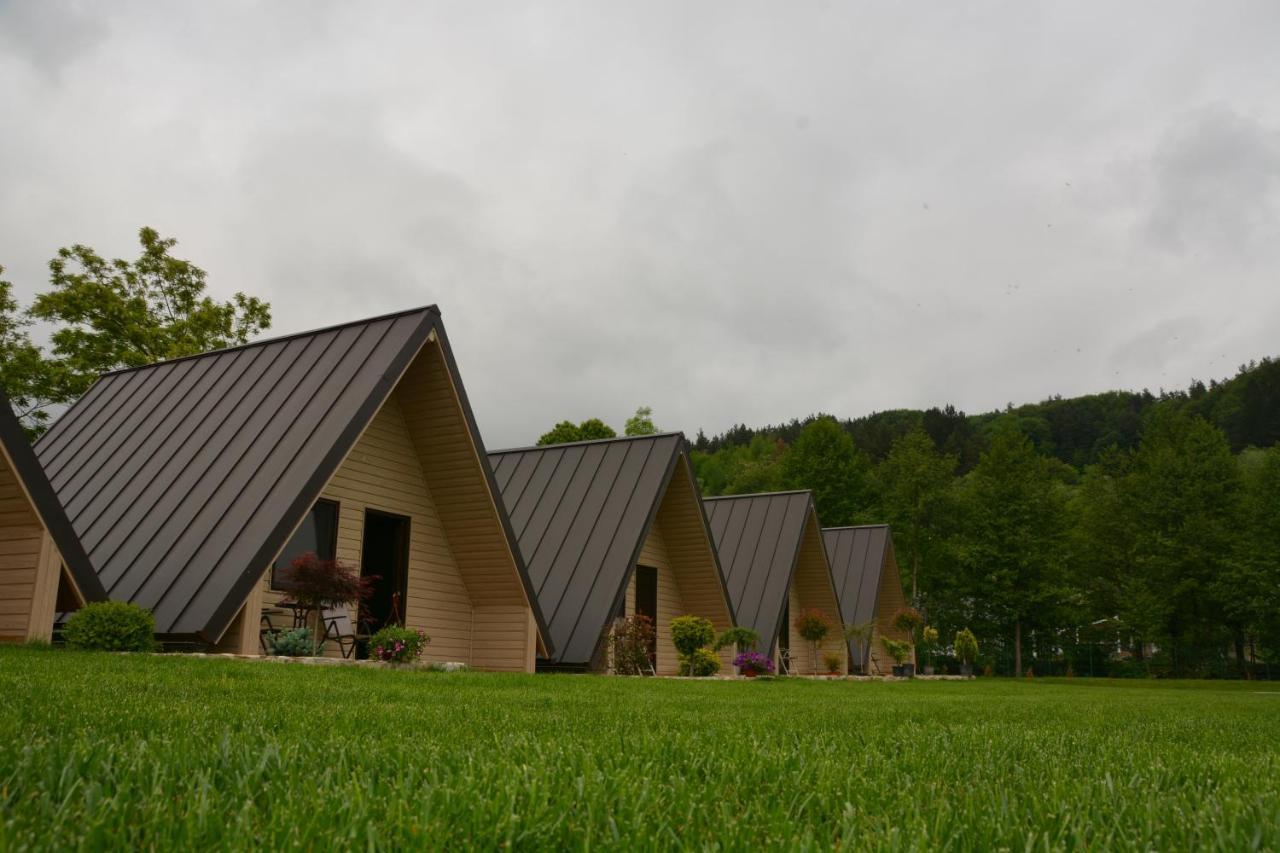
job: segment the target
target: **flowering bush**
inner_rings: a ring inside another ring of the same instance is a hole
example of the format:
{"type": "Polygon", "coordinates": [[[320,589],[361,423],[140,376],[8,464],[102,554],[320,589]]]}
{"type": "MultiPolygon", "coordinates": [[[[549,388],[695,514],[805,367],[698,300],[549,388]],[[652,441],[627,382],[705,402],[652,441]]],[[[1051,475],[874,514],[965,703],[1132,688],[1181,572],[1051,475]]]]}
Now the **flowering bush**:
{"type": "Polygon", "coordinates": [[[810,643],[819,643],[831,632],[833,625],[832,620],[824,611],[815,608],[803,610],[796,618],[795,625],[800,636],[810,643]]]}
{"type": "Polygon", "coordinates": [[[734,664],[744,674],[772,674],[774,670],[774,664],[772,660],[759,652],[752,651],[738,654],[734,660],[734,664]]]}
{"type": "Polygon", "coordinates": [[[695,677],[707,677],[715,675],[721,668],[720,658],[709,648],[703,647],[695,650],[692,655],[681,659],[682,673],[695,677]]]}
{"type": "Polygon", "coordinates": [[[412,662],[420,658],[425,647],[431,639],[422,631],[396,626],[388,626],[377,632],[369,641],[369,652],[372,659],[386,662],[403,663],[412,662]]]}
{"type": "Polygon", "coordinates": [[[610,636],[614,672],[623,675],[641,675],[651,671],[651,651],[654,647],[656,634],[652,619],[642,614],[638,614],[629,618],[617,621],[612,628],[610,636]]]}

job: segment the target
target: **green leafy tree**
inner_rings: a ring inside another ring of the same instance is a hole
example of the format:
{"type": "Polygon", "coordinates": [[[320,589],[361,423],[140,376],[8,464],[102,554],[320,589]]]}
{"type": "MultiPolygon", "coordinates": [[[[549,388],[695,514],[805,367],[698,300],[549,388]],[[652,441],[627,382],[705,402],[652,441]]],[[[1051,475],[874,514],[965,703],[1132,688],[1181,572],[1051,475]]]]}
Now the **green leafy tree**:
{"type": "Polygon", "coordinates": [[[891,524],[895,541],[906,553],[911,579],[911,601],[919,600],[919,577],[922,557],[933,543],[939,531],[939,517],[947,492],[953,484],[958,461],[956,457],[939,453],[929,435],[922,429],[917,428],[894,441],[886,458],[875,469],[872,480],[883,519],[891,524]]]}
{"type": "MultiPolygon", "coordinates": [[[[1243,531],[1236,568],[1224,580],[1233,590],[1228,606],[1228,614],[1245,626],[1251,642],[1261,642],[1266,660],[1274,660],[1280,653],[1280,443],[1266,450],[1250,450],[1240,456],[1244,484],[1243,503],[1243,531]]],[[[1256,657],[1257,651],[1254,647],[1251,657],[1256,657]]]]}
{"type": "Polygon", "coordinates": [[[866,488],[870,462],[836,420],[829,416],[820,416],[806,425],[782,457],[780,470],[782,485],[786,488],[812,489],[820,520],[826,526],[837,526],[851,523],[866,502],[866,488]]]}
{"type": "MultiPolygon", "coordinates": [[[[1233,575],[1241,483],[1239,469],[1224,432],[1201,419],[1169,407],[1157,407],[1146,426],[1123,487],[1123,499],[1130,513],[1133,535],[1133,582],[1123,592],[1151,610],[1146,620],[1157,635],[1147,638],[1168,643],[1176,656],[1179,645],[1204,648],[1219,639],[1227,602],[1235,593],[1220,581],[1233,575]]],[[[1234,629],[1241,629],[1237,616],[1234,629]]]]}
{"type": "Polygon", "coordinates": [[[1060,558],[1065,519],[1064,498],[1050,461],[1039,454],[1013,421],[1004,420],[995,426],[993,441],[963,485],[965,519],[963,539],[964,559],[971,574],[974,593],[983,597],[1014,634],[1015,674],[1022,675],[1023,631],[1029,620],[1045,620],[1053,603],[1060,597],[1060,558]]]}
{"type": "Polygon", "coordinates": [[[37,296],[30,310],[32,316],[56,325],[51,341],[58,369],[60,399],[73,399],[84,393],[102,371],[143,365],[243,343],[270,325],[270,307],[262,300],[237,292],[230,301],[219,302],[206,295],[206,272],[193,264],[170,254],[177,240],[161,237],[154,229],[143,227],[139,233],[142,252],[136,260],[105,259],[90,247],[78,244],[60,249],[49,265],[51,290],[37,296]]]}
{"type": "Polygon", "coordinates": [[[539,438],[537,444],[542,446],[592,440],[612,438],[616,437],[616,432],[598,418],[590,418],[576,425],[567,420],[558,423],[549,431],[539,438]]]}
{"type": "Polygon", "coordinates": [[[634,415],[625,422],[624,432],[625,436],[637,436],[652,435],[659,432],[652,419],[652,409],[647,406],[640,406],[634,415]]]}
{"type": "MultiPolygon", "coordinates": [[[[48,417],[45,407],[57,401],[51,368],[45,361],[39,348],[32,343],[27,330],[30,323],[13,297],[11,283],[0,278],[0,387],[32,439],[46,428],[48,417]]],[[[0,265],[0,277],[5,269],[0,265]]]]}

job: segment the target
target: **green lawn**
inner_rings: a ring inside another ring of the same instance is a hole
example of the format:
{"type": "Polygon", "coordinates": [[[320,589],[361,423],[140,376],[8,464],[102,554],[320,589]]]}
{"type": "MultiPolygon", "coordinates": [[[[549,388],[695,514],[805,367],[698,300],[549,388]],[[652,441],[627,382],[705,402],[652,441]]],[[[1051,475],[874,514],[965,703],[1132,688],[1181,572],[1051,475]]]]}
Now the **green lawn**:
{"type": "Polygon", "coordinates": [[[1008,682],[867,683],[686,681],[381,671],[173,657],[105,655],[0,647],[0,849],[122,846],[155,848],[304,847],[666,848],[681,846],[894,849],[1214,848],[1234,850],[1280,848],[1280,685],[1232,683],[1008,682]]]}

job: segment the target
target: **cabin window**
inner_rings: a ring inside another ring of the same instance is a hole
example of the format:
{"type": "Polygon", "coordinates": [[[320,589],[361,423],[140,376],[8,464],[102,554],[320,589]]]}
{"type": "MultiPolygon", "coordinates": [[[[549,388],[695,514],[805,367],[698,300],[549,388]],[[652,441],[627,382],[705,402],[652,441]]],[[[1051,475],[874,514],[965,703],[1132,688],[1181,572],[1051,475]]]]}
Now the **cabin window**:
{"type": "Polygon", "coordinates": [[[337,525],[339,508],[338,503],[326,500],[318,500],[281,553],[272,568],[271,588],[278,590],[287,591],[289,587],[284,573],[295,559],[307,553],[315,553],[320,560],[332,560],[336,558],[337,525]]]}

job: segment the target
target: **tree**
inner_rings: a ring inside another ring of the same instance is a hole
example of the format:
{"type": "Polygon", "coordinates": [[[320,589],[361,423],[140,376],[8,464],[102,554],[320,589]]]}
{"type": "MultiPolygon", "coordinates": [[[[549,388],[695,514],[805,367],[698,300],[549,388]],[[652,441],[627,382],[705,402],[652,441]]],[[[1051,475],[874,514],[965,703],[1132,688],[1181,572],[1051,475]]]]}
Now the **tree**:
{"type": "Polygon", "coordinates": [[[537,444],[543,446],[581,441],[596,440],[616,437],[616,432],[597,418],[590,418],[577,425],[567,420],[559,422],[549,431],[539,438],[537,444]]]}
{"type": "Polygon", "coordinates": [[[1045,618],[1044,612],[1059,596],[1060,547],[1064,529],[1063,497],[1049,461],[1038,454],[1013,421],[1003,419],[996,424],[992,443],[963,484],[965,519],[963,538],[963,558],[972,576],[973,592],[986,597],[998,615],[1014,629],[1015,674],[1022,675],[1023,630],[1028,620],[1045,618]]]}
{"type": "Polygon", "coordinates": [[[269,304],[239,292],[228,302],[218,302],[205,295],[206,273],[190,262],[171,256],[176,240],[161,238],[154,229],[144,227],[138,232],[142,250],[138,260],[105,259],[81,243],[60,249],[49,265],[51,290],[37,296],[28,315],[55,325],[52,341],[53,358],[42,359],[39,369],[30,364],[31,351],[22,347],[20,327],[17,339],[11,324],[15,307],[5,287],[0,314],[9,318],[9,340],[17,345],[22,360],[4,365],[3,384],[14,391],[29,428],[39,432],[47,421],[46,406],[67,403],[81,396],[103,371],[138,366],[244,343],[271,324],[269,304]]]}
{"type": "MultiPolygon", "coordinates": [[[[18,303],[12,298],[12,284],[0,278],[0,387],[32,439],[43,431],[48,421],[46,406],[54,402],[52,375],[42,356],[40,349],[31,342],[27,329],[31,321],[20,313],[18,303]]],[[[0,277],[5,269],[0,265],[0,277]]]]}
{"type": "Polygon", "coordinates": [[[938,453],[933,441],[923,429],[917,428],[894,441],[887,456],[874,471],[872,478],[883,520],[891,524],[895,540],[906,551],[911,578],[911,598],[914,603],[919,600],[919,578],[921,558],[937,532],[937,514],[943,498],[953,482],[958,461],[956,457],[938,453]]]}
{"type": "Polygon", "coordinates": [[[1228,614],[1244,624],[1251,637],[1261,641],[1268,661],[1280,654],[1280,510],[1280,443],[1268,449],[1247,451],[1241,458],[1244,484],[1242,525],[1239,556],[1234,570],[1226,580],[1235,590],[1229,601],[1228,614]]]}
{"type": "Polygon", "coordinates": [[[781,459],[781,477],[784,488],[812,489],[820,520],[827,526],[837,526],[852,523],[859,509],[865,505],[866,480],[870,464],[866,456],[858,450],[852,439],[832,416],[819,416],[804,427],[795,441],[787,450],[781,459]]]}
{"type": "MultiPolygon", "coordinates": [[[[1193,648],[1205,648],[1219,639],[1226,605],[1234,592],[1221,581],[1232,573],[1240,504],[1240,473],[1224,432],[1201,419],[1169,406],[1156,407],[1144,430],[1128,476],[1124,479],[1122,497],[1132,515],[1134,584],[1141,599],[1153,610],[1148,621],[1159,636],[1147,639],[1167,640],[1173,652],[1175,669],[1183,663],[1176,658],[1179,645],[1189,642],[1193,648]]],[[[1237,635],[1244,629],[1238,617],[1230,618],[1232,631],[1237,635]]]]}
{"type": "Polygon", "coordinates": [[[652,409],[646,405],[637,408],[635,415],[627,420],[624,429],[624,435],[629,436],[637,436],[652,435],[659,432],[652,419],[652,409]]]}
{"type": "Polygon", "coordinates": [[[105,260],[91,248],[80,244],[60,249],[50,264],[52,291],[38,295],[30,311],[34,317],[60,325],[52,337],[54,352],[65,363],[71,393],[80,394],[104,371],[148,364],[243,343],[270,325],[269,305],[238,291],[230,302],[217,302],[205,295],[207,273],[188,261],[170,255],[176,239],[160,237],[155,230],[144,226],[139,232],[142,252],[136,261],[105,260]]]}

